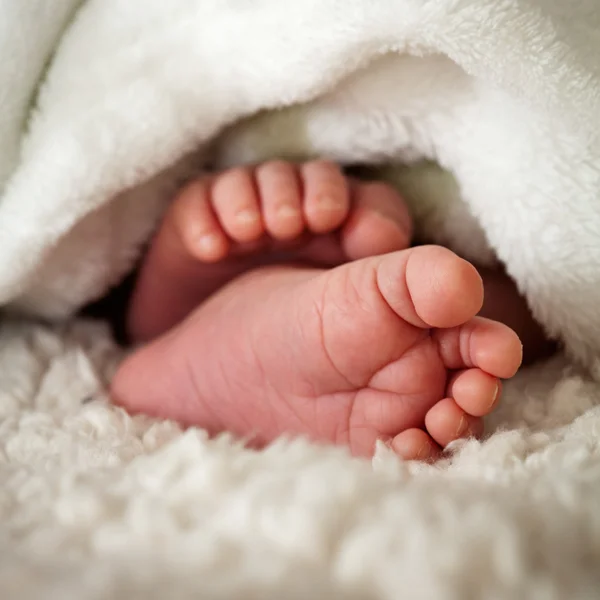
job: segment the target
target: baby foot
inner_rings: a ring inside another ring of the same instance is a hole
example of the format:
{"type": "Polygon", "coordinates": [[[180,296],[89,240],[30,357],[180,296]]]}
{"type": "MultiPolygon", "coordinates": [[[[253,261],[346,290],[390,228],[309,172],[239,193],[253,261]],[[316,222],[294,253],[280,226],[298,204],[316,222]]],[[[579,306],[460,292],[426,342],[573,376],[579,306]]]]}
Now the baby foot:
{"type": "Polygon", "coordinates": [[[131,356],[119,370],[112,386],[115,400],[130,410],[178,420],[184,424],[201,426],[213,434],[228,431],[263,445],[282,435],[304,435],[318,441],[347,445],[355,455],[371,456],[379,439],[405,458],[433,459],[452,440],[481,433],[481,418],[492,410],[499,396],[499,379],[513,376],[521,362],[521,345],[516,335],[504,325],[475,316],[481,308],[483,293],[481,280],[475,268],[443,247],[425,246],[347,263],[329,270],[282,266],[260,268],[241,276],[212,296],[178,327],[131,356]]]}
{"type": "Polygon", "coordinates": [[[133,342],[145,342],[163,333],[186,317],[196,306],[229,281],[248,270],[262,265],[292,261],[301,261],[323,266],[334,266],[344,262],[408,247],[411,233],[410,220],[406,207],[394,189],[383,183],[366,183],[347,179],[336,165],[321,160],[300,165],[278,161],[263,164],[253,168],[239,168],[196,180],[186,187],[173,202],[144,260],[129,309],[128,331],[133,342]]]}

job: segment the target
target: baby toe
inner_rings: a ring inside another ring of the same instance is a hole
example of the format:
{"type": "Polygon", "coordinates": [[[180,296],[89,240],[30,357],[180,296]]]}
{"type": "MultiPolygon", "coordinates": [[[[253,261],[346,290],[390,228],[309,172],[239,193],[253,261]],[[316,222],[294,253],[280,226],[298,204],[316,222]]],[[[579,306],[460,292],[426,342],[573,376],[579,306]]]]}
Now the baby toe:
{"type": "Polygon", "coordinates": [[[472,437],[479,437],[483,432],[483,423],[481,419],[467,414],[452,398],[446,398],[435,405],[429,410],[425,418],[425,426],[427,431],[435,442],[444,448],[453,441],[463,438],[472,437]]]}
{"type": "Polygon", "coordinates": [[[212,206],[223,228],[231,239],[239,243],[244,243],[256,241],[263,235],[264,231],[259,201],[253,174],[248,168],[236,168],[215,177],[212,187],[212,206]]]}
{"type": "Polygon", "coordinates": [[[406,276],[407,284],[417,312],[423,321],[432,327],[453,327],[465,322],[478,313],[483,301],[483,285],[477,270],[469,263],[445,248],[434,246],[426,246],[419,248],[415,248],[407,265],[406,276]]]}
{"type": "Polygon", "coordinates": [[[341,242],[345,253],[349,259],[354,260],[405,249],[410,245],[412,230],[411,220],[405,203],[396,191],[388,185],[380,182],[372,182],[366,183],[351,181],[350,185],[353,203],[351,211],[347,221],[343,226],[341,234],[341,242]]]}
{"type": "Polygon", "coordinates": [[[377,281],[379,289],[386,301],[399,316],[418,328],[448,328],[458,326],[473,318],[480,310],[483,300],[483,286],[482,281],[475,267],[449,250],[438,246],[420,246],[400,252],[387,254],[377,259],[377,281]]]}
{"type": "Polygon", "coordinates": [[[415,428],[406,430],[395,436],[390,444],[393,451],[398,455],[405,460],[415,460],[431,462],[437,459],[441,456],[441,449],[430,436],[424,430],[415,428]]]}
{"type": "Polygon", "coordinates": [[[316,161],[303,164],[301,170],[302,181],[304,190],[304,215],[309,229],[314,233],[319,234],[331,232],[342,225],[348,215],[350,206],[349,188],[347,179],[338,166],[326,161],[316,161]]]}
{"type": "Polygon", "coordinates": [[[496,406],[500,398],[501,390],[501,384],[498,379],[479,369],[474,368],[462,371],[454,375],[449,384],[447,392],[448,396],[454,399],[457,405],[468,414],[475,417],[482,417],[491,413],[496,406]]]}
{"type": "Polygon", "coordinates": [[[488,319],[477,317],[459,327],[434,332],[434,337],[437,341],[442,359],[448,369],[460,369],[476,367],[495,377],[506,379],[513,377],[520,367],[522,360],[522,345],[516,333],[505,325],[488,319]]]}
{"type": "MultiPolygon", "coordinates": [[[[229,252],[229,242],[210,204],[209,193],[209,183],[205,178],[190,183],[176,198],[167,214],[160,233],[161,247],[165,247],[165,252],[173,253],[177,245],[175,240],[166,243],[164,239],[166,232],[175,232],[175,237],[180,238],[186,251],[194,258],[202,262],[215,262],[223,259],[229,252]]],[[[165,237],[172,238],[173,234],[165,237]]]]}
{"type": "Polygon", "coordinates": [[[282,161],[273,161],[257,167],[255,174],[261,206],[264,225],[269,235],[277,240],[291,240],[298,237],[304,232],[305,225],[301,199],[301,190],[298,169],[290,163],[282,161]]]}

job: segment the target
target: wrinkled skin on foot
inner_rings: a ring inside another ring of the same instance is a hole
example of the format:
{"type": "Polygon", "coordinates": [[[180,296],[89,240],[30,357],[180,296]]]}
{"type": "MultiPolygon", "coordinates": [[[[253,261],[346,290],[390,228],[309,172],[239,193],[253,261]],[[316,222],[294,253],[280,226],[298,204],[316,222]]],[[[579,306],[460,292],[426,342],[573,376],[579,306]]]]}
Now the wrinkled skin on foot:
{"type": "Polygon", "coordinates": [[[317,441],[347,445],[355,455],[371,456],[377,440],[383,441],[405,458],[433,459],[452,440],[481,432],[481,418],[493,409],[499,394],[499,379],[513,376],[521,362],[521,345],[516,335],[504,325],[476,317],[484,299],[480,276],[472,266],[444,248],[425,246],[353,261],[329,270],[288,266],[258,268],[235,279],[210,296],[179,325],[133,354],[122,366],[113,383],[113,396],[126,408],[203,427],[212,433],[230,431],[261,445],[283,435],[303,435],[317,441]]]}

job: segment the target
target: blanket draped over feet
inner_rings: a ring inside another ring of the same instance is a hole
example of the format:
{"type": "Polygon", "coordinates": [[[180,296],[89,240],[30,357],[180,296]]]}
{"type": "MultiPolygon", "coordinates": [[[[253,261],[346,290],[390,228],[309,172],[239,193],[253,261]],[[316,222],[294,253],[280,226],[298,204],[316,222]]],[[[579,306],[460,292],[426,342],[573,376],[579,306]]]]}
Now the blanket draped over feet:
{"type": "Polygon", "coordinates": [[[523,375],[508,390],[508,401],[492,425],[537,428],[497,433],[483,445],[471,441],[441,467],[404,468],[383,452],[375,472],[342,455],[301,444],[275,447],[263,455],[142,421],[101,402],[108,376],[107,355],[117,359],[118,351],[96,329],[42,331],[26,325],[5,326],[1,336],[0,457],[0,588],[2,597],[43,597],[51,589],[62,597],[192,597],[281,597],[454,597],[483,593],[500,598],[593,597],[599,588],[600,524],[592,499],[600,494],[598,389],[578,368],[582,366],[599,376],[600,345],[600,5],[594,0],[91,0],[0,0],[0,303],[13,311],[60,320],[102,295],[131,270],[174,191],[185,178],[204,169],[278,157],[328,157],[347,164],[386,165],[383,174],[403,185],[424,233],[479,262],[500,260],[514,277],[549,334],[560,338],[576,368],[560,361],[523,375]]]}

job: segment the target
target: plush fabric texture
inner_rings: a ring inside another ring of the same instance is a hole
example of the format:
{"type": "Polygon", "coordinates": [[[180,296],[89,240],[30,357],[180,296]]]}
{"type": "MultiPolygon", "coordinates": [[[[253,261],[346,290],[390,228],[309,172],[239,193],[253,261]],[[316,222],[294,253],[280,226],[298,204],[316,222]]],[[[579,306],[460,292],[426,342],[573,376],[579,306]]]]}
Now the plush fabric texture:
{"type": "MultiPolygon", "coordinates": [[[[274,151],[309,152],[353,162],[436,161],[456,178],[461,196],[484,231],[490,245],[526,294],[534,311],[551,333],[563,337],[571,354],[592,367],[600,349],[600,257],[598,204],[600,137],[594,124],[600,116],[600,11],[595,0],[470,0],[305,0],[288,4],[277,0],[172,0],[103,0],[13,3],[3,0],[0,54],[12,57],[0,69],[0,86],[7,108],[0,119],[0,189],[4,189],[0,205],[0,300],[36,314],[60,318],[103,292],[129,269],[165,206],[178,175],[203,166],[201,157],[187,165],[185,158],[214,140],[225,127],[262,111],[302,104],[300,119],[291,118],[292,132],[276,126],[274,151]]],[[[242,156],[240,137],[218,152],[221,160],[242,156]]]]}
{"type": "Polygon", "coordinates": [[[246,450],[227,437],[211,441],[199,430],[181,432],[174,424],[130,416],[106,402],[106,386],[120,355],[101,326],[79,323],[53,330],[25,324],[10,324],[1,329],[0,376],[2,383],[0,437],[0,597],[43,600],[136,599],[390,599],[523,598],[544,600],[597,599],[600,586],[600,443],[600,396],[597,386],[559,359],[520,377],[507,386],[505,402],[489,425],[498,431],[485,443],[468,442],[450,459],[437,466],[401,463],[383,447],[372,462],[353,460],[340,450],[320,448],[301,441],[277,443],[262,453],[246,450]]]}
{"type": "Polygon", "coordinates": [[[5,598],[413,598],[596,598],[600,587],[600,428],[598,364],[600,353],[600,133],[600,9],[597,0],[175,0],[0,0],[0,303],[9,311],[66,322],[49,329],[24,320],[5,323],[0,333],[0,597],[5,598]],[[178,185],[207,166],[225,166],[274,157],[322,157],[379,167],[406,192],[423,233],[480,262],[502,261],[523,290],[539,320],[565,343],[566,355],[522,374],[508,386],[504,405],[487,425],[492,436],[484,443],[469,442],[438,466],[403,464],[382,447],[372,463],[351,460],[344,452],[295,441],[253,453],[229,438],[208,441],[201,431],[182,432],[174,425],[131,416],[109,405],[106,391],[121,354],[102,327],[70,321],[77,308],[103,294],[131,269],[178,185]]]}

